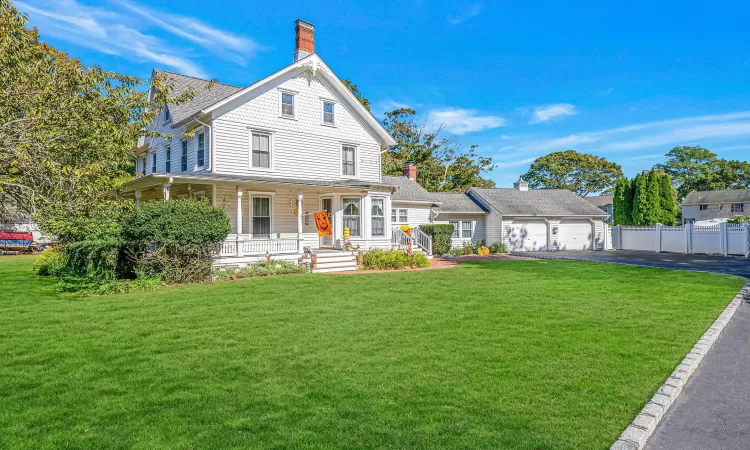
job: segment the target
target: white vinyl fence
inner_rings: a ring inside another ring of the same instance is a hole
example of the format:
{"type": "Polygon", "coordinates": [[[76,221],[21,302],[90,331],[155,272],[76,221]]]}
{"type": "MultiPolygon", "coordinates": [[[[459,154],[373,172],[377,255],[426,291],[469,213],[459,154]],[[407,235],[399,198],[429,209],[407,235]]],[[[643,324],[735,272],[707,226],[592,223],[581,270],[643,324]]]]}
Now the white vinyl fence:
{"type": "Polygon", "coordinates": [[[636,250],[660,252],[713,254],[728,255],[741,255],[750,258],[750,230],[747,223],[743,224],[734,224],[722,223],[709,226],[694,226],[690,224],[682,226],[670,227],[659,224],[649,227],[617,226],[612,228],[612,246],[618,250],[636,250]]]}

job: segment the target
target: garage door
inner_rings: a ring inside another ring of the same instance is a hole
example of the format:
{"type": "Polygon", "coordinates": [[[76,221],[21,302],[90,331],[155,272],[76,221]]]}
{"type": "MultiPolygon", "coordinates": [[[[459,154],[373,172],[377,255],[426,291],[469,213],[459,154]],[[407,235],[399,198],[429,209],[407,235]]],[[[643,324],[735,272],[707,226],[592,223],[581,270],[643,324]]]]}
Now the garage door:
{"type": "Polygon", "coordinates": [[[514,220],[511,225],[509,232],[509,246],[511,251],[522,251],[547,250],[547,225],[545,221],[523,220],[514,220]]]}
{"type": "Polygon", "coordinates": [[[559,248],[562,250],[582,250],[591,249],[592,225],[590,221],[586,220],[562,220],[559,226],[559,248]]]}

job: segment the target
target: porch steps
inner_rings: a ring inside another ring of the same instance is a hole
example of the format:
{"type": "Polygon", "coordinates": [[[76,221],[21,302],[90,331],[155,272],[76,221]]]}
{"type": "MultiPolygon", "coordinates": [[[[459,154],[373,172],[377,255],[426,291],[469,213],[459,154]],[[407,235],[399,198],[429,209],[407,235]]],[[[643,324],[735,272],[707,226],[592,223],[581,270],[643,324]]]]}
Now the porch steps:
{"type": "Polygon", "coordinates": [[[314,273],[326,273],[337,272],[354,271],[358,269],[356,258],[356,255],[344,252],[315,252],[316,262],[312,271],[314,273]]]}

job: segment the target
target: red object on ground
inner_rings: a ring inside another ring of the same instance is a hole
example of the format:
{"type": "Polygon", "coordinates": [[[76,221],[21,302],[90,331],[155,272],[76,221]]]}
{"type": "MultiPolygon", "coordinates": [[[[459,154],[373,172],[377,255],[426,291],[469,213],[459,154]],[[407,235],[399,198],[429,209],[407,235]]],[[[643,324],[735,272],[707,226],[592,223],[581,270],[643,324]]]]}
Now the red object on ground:
{"type": "Polygon", "coordinates": [[[33,236],[28,233],[6,232],[0,232],[0,240],[26,240],[30,241],[33,240],[33,236]]]}

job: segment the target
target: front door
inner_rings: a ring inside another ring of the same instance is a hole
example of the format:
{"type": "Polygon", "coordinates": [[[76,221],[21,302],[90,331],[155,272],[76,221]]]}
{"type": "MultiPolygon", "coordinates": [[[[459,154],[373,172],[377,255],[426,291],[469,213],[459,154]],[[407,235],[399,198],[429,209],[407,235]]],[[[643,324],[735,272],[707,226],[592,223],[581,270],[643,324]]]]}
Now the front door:
{"type": "MultiPolygon", "coordinates": [[[[334,229],[333,224],[334,219],[333,208],[333,199],[329,197],[327,198],[321,198],[321,210],[326,212],[329,220],[331,224],[331,228],[334,229]]],[[[330,236],[321,236],[319,244],[321,248],[333,248],[333,235],[330,236]]]]}

